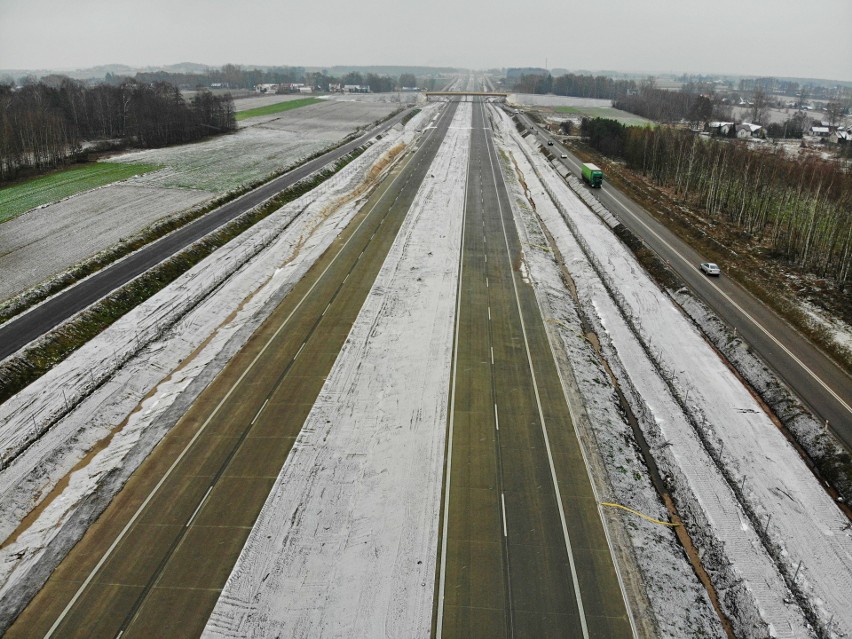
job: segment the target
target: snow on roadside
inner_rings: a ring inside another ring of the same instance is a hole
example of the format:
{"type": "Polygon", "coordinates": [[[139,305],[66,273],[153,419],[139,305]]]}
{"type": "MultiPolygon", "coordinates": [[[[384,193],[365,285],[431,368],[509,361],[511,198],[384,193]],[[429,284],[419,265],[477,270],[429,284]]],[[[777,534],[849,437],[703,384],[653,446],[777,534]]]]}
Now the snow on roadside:
{"type": "Polygon", "coordinates": [[[747,628],[750,635],[769,632],[781,636],[809,636],[808,623],[789,595],[787,586],[793,586],[797,601],[812,619],[817,619],[827,637],[852,627],[852,611],[845,600],[852,587],[852,541],[845,519],[811,475],[804,463],[749,394],[666,295],[660,291],[603,223],[587,209],[540,155],[522,143],[546,183],[563,207],[563,216],[579,238],[579,245],[557,220],[552,227],[555,236],[560,226],[572,273],[576,270],[578,288],[600,322],[615,350],[611,356],[624,367],[623,384],[636,389],[635,399],[644,404],[646,434],[678,488],[678,500],[706,538],[697,542],[706,551],[705,561],[716,562],[717,578],[729,560],[728,590],[722,596],[747,628]],[[751,614],[745,620],[737,605],[753,599],[751,614]],[[584,250],[598,263],[588,264],[584,250]]]}
{"type": "Polygon", "coordinates": [[[419,192],[338,358],[276,482],[205,629],[204,636],[415,637],[430,633],[455,303],[469,138],[470,104],[461,104],[445,139],[419,192]]]}
{"type": "Polygon", "coordinates": [[[331,179],[249,229],[98,336],[34,384],[0,406],[0,447],[6,461],[0,474],[0,539],[6,540],[0,555],[0,629],[9,621],[8,616],[37,589],[57,563],[165,433],[351,219],[361,201],[349,201],[349,193],[364,180],[373,165],[395,144],[412,141],[416,125],[434,114],[432,108],[418,115],[404,131],[391,131],[331,179]],[[99,441],[107,447],[71,474],[68,485],[14,542],[7,538],[99,441]]]}
{"type": "MultiPolygon", "coordinates": [[[[600,500],[625,504],[657,519],[668,520],[668,514],[648,476],[644,461],[632,441],[633,436],[619,409],[618,400],[608,378],[583,334],[580,312],[561,278],[557,259],[550,250],[539,220],[559,223],[559,213],[546,194],[516,140],[509,134],[513,125],[501,111],[497,111],[498,126],[495,132],[495,142],[508,153],[511,166],[503,169],[512,193],[516,225],[525,245],[524,256],[557,355],[563,375],[567,380],[566,393],[600,500]],[[528,190],[518,182],[518,171],[528,190]]],[[[612,511],[605,511],[607,526],[641,635],[677,639],[687,636],[724,637],[724,632],[705,590],[696,578],[672,529],[612,511]],[[631,573],[634,563],[642,574],[639,583],[631,573]]],[[[565,243],[561,241],[558,248],[565,249],[565,243]]]]}

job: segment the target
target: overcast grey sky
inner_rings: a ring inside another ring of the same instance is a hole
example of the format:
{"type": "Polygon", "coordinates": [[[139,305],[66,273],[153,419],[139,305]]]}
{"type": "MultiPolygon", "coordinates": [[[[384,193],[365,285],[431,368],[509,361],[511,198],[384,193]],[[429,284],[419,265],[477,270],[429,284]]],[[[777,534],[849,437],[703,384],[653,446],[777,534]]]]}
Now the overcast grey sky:
{"type": "Polygon", "coordinates": [[[544,66],[574,69],[815,77],[852,81],[852,0],[822,0],[815,4],[801,0],[589,0],[467,0],[33,0],[0,0],[0,69],[76,68],[116,63],[142,67],[192,61],[217,67],[223,64],[330,66],[338,64],[367,65],[391,64],[469,67],[544,66]]]}

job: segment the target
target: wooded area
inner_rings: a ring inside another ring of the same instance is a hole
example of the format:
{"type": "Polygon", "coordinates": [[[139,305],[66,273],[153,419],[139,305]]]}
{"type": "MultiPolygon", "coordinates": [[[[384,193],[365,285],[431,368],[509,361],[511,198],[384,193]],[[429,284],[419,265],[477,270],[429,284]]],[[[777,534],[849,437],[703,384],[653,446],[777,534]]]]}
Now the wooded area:
{"type": "Polygon", "coordinates": [[[146,84],[130,81],[114,86],[103,84],[90,88],[67,78],[56,88],[41,83],[28,85],[16,90],[0,84],[0,183],[12,179],[24,169],[46,170],[76,160],[82,155],[84,141],[121,140],[125,143],[145,147],[158,147],[191,141],[236,129],[235,110],[230,96],[217,97],[208,92],[198,93],[190,102],[186,102],[177,88],[165,82],[146,84]]]}
{"type": "Polygon", "coordinates": [[[849,279],[852,262],[852,178],[839,163],[810,157],[793,159],[779,150],[756,150],[736,141],[704,138],[686,130],[667,127],[647,128],[627,127],[613,120],[583,119],[581,133],[590,145],[609,156],[623,158],[628,167],[650,177],[656,184],[673,189],[675,196],[687,204],[700,208],[712,217],[748,233],[769,247],[773,254],[821,277],[833,278],[842,289],[849,279]]]}
{"type": "Polygon", "coordinates": [[[550,74],[544,75],[529,74],[521,76],[512,89],[520,93],[542,94],[551,93],[556,95],[578,97],[606,99],[616,99],[637,88],[635,82],[631,80],[617,80],[604,76],[567,74],[553,78],[550,74]]]}

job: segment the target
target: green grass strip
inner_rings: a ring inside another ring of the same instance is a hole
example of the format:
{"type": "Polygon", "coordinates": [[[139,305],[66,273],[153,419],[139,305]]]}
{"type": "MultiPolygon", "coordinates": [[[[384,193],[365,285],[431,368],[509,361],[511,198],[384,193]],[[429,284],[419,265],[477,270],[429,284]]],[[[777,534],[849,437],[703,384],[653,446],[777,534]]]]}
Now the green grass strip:
{"type": "Polygon", "coordinates": [[[57,201],[77,193],[159,169],[161,166],[144,164],[128,164],[100,162],[76,166],[29,180],[25,182],[0,189],[0,222],[4,222],[34,208],[57,201]]]}
{"type": "Polygon", "coordinates": [[[290,100],[262,107],[236,112],[236,118],[238,121],[250,118],[275,114],[287,111],[293,109],[318,103],[326,101],[318,98],[301,98],[303,99],[290,100]]]}

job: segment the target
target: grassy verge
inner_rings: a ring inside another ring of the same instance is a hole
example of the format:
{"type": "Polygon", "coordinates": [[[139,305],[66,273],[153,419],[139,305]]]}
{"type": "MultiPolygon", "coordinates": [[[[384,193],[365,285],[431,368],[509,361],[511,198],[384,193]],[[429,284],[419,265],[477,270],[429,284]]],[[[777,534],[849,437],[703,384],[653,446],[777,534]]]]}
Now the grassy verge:
{"type": "Polygon", "coordinates": [[[843,367],[852,370],[852,353],[833,340],[827,330],[814,324],[795,300],[807,299],[848,323],[852,317],[852,302],[847,295],[838,295],[836,289],[828,283],[806,276],[792,267],[767,257],[765,249],[748,236],[733,227],[685,206],[665,190],[657,187],[644,177],[601,155],[582,143],[572,142],[568,146],[584,161],[593,161],[603,167],[607,180],[643,207],[684,241],[711,260],[723,265],[725,274],[777,313],[843,367]]]}
{"type": "Polygon", "coordinates": [[[0,368],[0,404],[43,375],[53,367],[128,312],[154,295],[209,255],[281,207],[313,189],[334,175],[364,152],[368,146],[362,146],[340,159],[335,164],[292,186],[230,222],[215,232],[161,263],[106,297],[47,335],[22,353],[9,359],[0,368]]]}
{"type": "Polygon", "coordinates": [[[236,114],[236,120],[239,121],[250,118],[275,114],[326,101],[316,98],[304,98],[293,100],[283,101],[279,103],[238,112],[236,114]]]}
{"type": "Polygon", "coordinates": [[[107,163],[99,163],[84,164],[61,170],[11,186],[0,189],[0,222],[6,221],[34,208],[57,201],[83,191],[98,187],[156,170],[162,167],[156,165],[107,163]]]}

